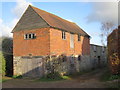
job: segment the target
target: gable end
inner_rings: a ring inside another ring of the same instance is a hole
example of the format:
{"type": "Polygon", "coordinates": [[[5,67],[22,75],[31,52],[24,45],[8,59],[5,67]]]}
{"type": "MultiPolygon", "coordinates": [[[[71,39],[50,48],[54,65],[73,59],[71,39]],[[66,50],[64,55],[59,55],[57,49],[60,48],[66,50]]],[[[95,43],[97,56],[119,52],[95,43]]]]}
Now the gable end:
{"type": "Polygon", "coordinates": [[[24,30],[28,30],[40,28],[50,27],[48,23],[43,19],[42,18],[41,16],[40,16],[29,6],[23,15],[14,28],[12,32],[14,32],[24,30]]]}

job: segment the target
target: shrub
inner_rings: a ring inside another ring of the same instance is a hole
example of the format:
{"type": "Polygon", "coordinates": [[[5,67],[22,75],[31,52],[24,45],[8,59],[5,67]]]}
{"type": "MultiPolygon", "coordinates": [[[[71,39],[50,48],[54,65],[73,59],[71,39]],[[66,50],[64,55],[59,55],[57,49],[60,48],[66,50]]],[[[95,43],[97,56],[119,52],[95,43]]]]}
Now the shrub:
{"type": "Polygon", "coordinates": [[[110,80],[120,79],[120,75],[111,75],[109,79],[110,80]]]}
{"type": "Polygon", "coordinates": [[[55,73],[50,73],[46,75],[46,79],[47,78],[53,79],[62,78],[60,74],[57,72],[53,72],[55,73]]]}
{"type": "Polygon", "coordinates": [[[0,64],[3,64],[0,66],[2,66],[0,70],[0,74],[1,72],[3,77],[5,75],[6,67],[5,59],[1,51],[0,54],[0,64]]]}
{"type": "Polygon", "coordinates": [[[104,71],[106,72],[101,75],[101,80],[104,81],[111,81],[116,79],[120,79],[120,75],[119,74],[117,75],[112,74],[111,75],[110,70],[106,69],[108,70],[104,71]]]}

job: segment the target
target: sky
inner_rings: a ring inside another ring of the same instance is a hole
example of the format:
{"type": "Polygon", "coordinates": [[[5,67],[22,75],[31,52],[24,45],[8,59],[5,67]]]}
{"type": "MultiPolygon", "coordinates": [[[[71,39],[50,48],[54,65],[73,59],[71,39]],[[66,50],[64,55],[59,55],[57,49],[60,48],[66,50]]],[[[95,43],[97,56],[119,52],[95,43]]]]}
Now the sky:
{"type": "Polygon", "coordinates": [[[13,2],[0,2],[0,10],[2,14],[0,16],[0,30],[3,36],[7,36],[12,37],[12,32],[11,34],[12,29],[13,29],[20,18],[25,11],[28,6],[29,5],[33,5],[33,6],[46,11],[54,14],[60,17],[69,21],[74,22],[81,28],[91,36],[90,43],[93,44],[101,45],[101,40],[100,36],[101,32],[100,28],[101,26],[101,22],[111,21],[112,22],[117,25],[118,23],[118,2],[36,2],[30,2],[30,0],[17,0],[13,2]]]}

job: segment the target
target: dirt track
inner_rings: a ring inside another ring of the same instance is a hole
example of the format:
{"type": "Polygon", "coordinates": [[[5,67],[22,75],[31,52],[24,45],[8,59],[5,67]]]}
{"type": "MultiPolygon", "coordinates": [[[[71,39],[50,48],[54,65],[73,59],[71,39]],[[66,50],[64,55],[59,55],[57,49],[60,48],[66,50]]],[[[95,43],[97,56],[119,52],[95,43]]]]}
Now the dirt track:
{"type": "Polygon", "coordinates": [[[101,69],[97,70],[94,71],[89,73],[87,73],[83,74],[85,75],[81,75],[77,77],[73,78],[70,80],[55,81],[53,82],[54,81],[50,82],[43,82],[27,79],[12,79],[3,83],[3,88],[108,88],[109,83],[103,82],[100,81],[100,77],[103,72],[104,74],[104,69],[99,70],[101,69]]]}

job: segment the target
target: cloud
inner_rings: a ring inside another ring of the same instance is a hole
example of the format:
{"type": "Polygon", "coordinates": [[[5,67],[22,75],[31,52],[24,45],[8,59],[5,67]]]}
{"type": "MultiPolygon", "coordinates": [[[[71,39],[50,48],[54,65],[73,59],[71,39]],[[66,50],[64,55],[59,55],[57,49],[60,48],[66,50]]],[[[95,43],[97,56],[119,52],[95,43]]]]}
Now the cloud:
{"type": "Polygon", "coordinates": [[[1,26],[0,31],[1,31],[0,36],[7,36],[12,37],[12,33],[11,32],[12,30],[15,26],[22,15],[25,11],[27,9],[28,5],[32,5],[32,3],[30,3],[25,0],[17,0],[16,5],[12,10],[12,11],[15,16],[12,21],[11,21],[9,25],[6,25],[2,19],[0,17],[0,28],[1,26]]]}
{"type": "Polygon", "coordinates": [[[114,23],[115,24],[119,23],[118,22],[118,3],[116,2],[102,2],[100,3],[92,3],[92,10],[90,14],[86,17],[88,23],[95,22],[104,22],[109,21],[114,23]]]}
{"type": "Polygon", "coordinates": [[[2,19],[0,17],[0,29],[1,33],[0,31],[0,36],[6,36],[11,37],[12,36],[11,32],[11,28],[4,24],[2,19]]]}
{"type": "Polygon", "coordinates": [[[32,3],[30,3],[25,0],[17,0],[16,5],[13,9],[12,11],[16,16],[18,18],[22,17],[21,16],[27,8],[29,6],[27,5],[32,5],[32,3]]]}
{"type": "Polygon", "coordinates": [[[14,18],[11,23],[11,25],[10,25],[12,29],[13,29],[19,20],[18,18],[14,18]]]}
{"type": "Polygon", "coordinates": [[[93,32],[89,33],[91,36],[100,36],[100,33],[98,32],[93,32]]]}

